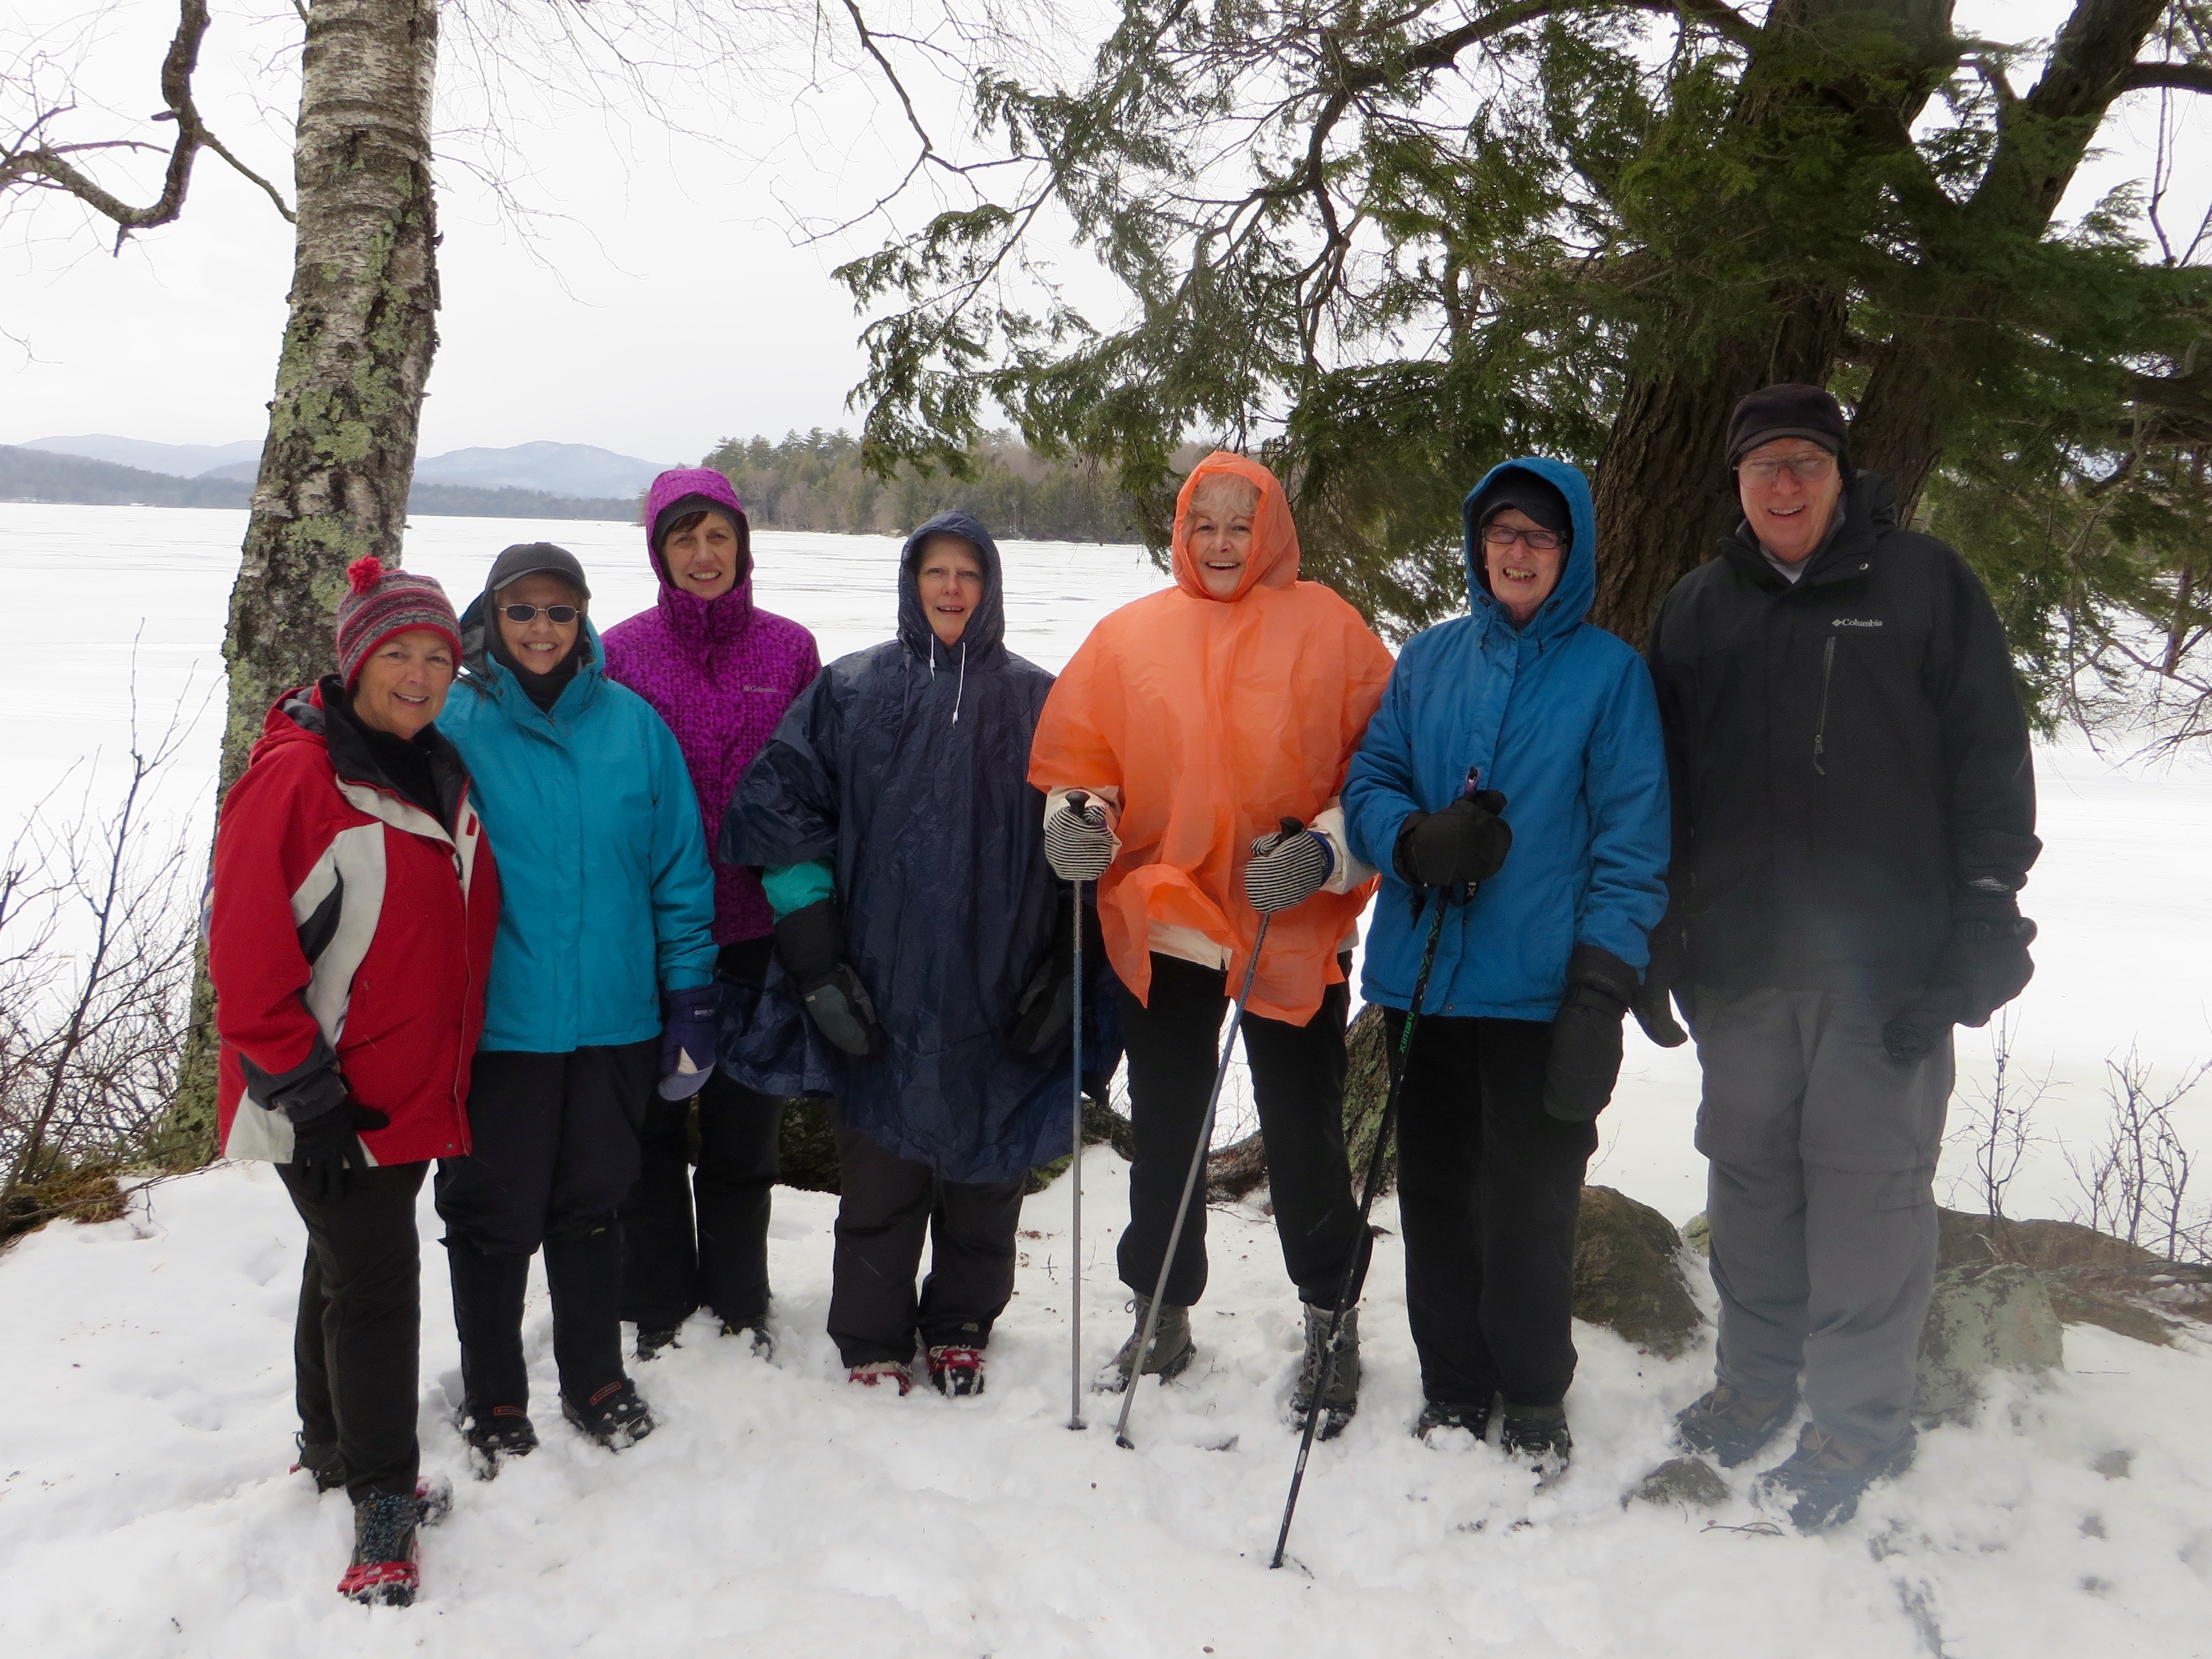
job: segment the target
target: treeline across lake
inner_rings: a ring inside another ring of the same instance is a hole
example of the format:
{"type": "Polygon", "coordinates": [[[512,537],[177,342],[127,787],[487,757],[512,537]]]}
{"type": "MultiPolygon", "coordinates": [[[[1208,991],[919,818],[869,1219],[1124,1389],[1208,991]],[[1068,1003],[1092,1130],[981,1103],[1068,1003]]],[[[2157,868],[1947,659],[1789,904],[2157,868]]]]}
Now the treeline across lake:
{"type": "Polygon", "coordinates": [[[906,465],[887,480],[864,468],[859,439],[817,428],[773,441],[764,437],[724,440],[702,463],[729,477],[756,527],[855,533],[902,534],[936,513],[956,508],[970,513],[998,536],[1022,539],[1125,543],[1140,540],[1137,514],[1106,471],[1080,461],[1046,459],[1030,451],[1009,433],[987,434],[969,452],[973,477],[963,479],[921,473],[906,465]]]}

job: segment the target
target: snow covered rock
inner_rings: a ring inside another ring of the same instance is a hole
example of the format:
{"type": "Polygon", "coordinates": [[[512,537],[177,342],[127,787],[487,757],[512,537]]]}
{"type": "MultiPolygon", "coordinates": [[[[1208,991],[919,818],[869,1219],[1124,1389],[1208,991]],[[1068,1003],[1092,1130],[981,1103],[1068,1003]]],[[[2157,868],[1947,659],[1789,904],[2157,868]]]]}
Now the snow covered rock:
{"type": "Polygon", "coordinates": [[[1983,1396],[1987,1379],[1996,1371],[2033,1373],[2063,1367],[2063,1329],[2042,1276],[2014,1261],[1947,1268],[1938,1273],[1918,1355],[1915,1415],[1928,1423],[1970,1420],[1983,1396]]]}

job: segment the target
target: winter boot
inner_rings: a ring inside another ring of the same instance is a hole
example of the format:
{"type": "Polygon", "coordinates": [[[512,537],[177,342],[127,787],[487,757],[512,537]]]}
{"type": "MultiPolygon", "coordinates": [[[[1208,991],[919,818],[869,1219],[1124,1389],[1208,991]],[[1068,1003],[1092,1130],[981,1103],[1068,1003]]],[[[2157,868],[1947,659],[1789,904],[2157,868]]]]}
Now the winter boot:
{"type": "Polygon", "coordinates": [[[721,1324],[721,1334],[726,1337],[744,1338],[748,1342],[750,1352],[764,1362],[772,1362],[774,1356],[774,1340],[763,1317],[760,1322],[748,1325],[736,1324],[726,1320],[721,1324]]]}
{"type": "Polygon", "coordinates": [[[1499,1449],[1510,1460],[1528,1468],[1536,1477],[1539,1489],[1555,1483],[1566,1471],[1572,1443],[1563,1405],[1518,1406],[1508,1401],[1504,1404],[1498,1443],[1499,1449]]]}
{"type": "Polygon", "coordinates": [[[464,1440],[471,1449],[472,1467],[478,1480],[494,1480],[507,1460],[528,1455],[538,1448],[538,1441],[532,1421],[520,1406],[495,1406],[485,1411],[472,1411],[460,1424],[464,1440]]]}
{"type": "Polygon", "coordinates": [[[1305,1333],[1304,1352],[1291,1403],[1295,1421],[1301,1429],[1319,1390],[1322,1409],[1316,1437],[1326,1442],[1340,1434],[1356,1412],[1361,1373],[1356,1307],[1346,1310],[1337,1330],[1332,1364],[1328,1341],[1334,1316],[1333,1310],[1306,1303],[1304,1306],[1305,1333]]]}
{"type": "Polygon", "coordinates": [[[1785,1509],[1792,1523],[1802,1532],[1817,1532],[1844,1524],[1851,1519],[1866,1489],[1875,1480],[1901,1473],[1912,1462],[1917,1442],[1911,1431],[1895,1447],[1886,1449],[1871,1449],[1833,1437],[1810,1422],[1802,1428],[1796,1449],[1784,1462],[1760,1475],[1753,1486],[1753,1501],[1768,1510],[1785,1509]]]}
{"type": "Polygon", "coordinates": [[[985,1390],[984,1350],[973,1346],[939,1345],[927,1349],[928,1377],[940,1394],[955,1398],[979,1395],[985,1390]]]}
{"type": "Polygon", "coordinates": [[[905,1396],[914,1385],[910,1367],[896,1361],[883,1360],[871,1362],[854,1366],[848,1370],[848,1382],[872,1389],[878,1388],[887,1384],[895,1385],[898,1395],[905,1396]]]}
{"type": "MultiPolygon", "coordinates": [[[[1188,1308],[1164,1303],[1151,1349],[1141,1368],[1141,1375],[1158,1376],[1163,1383],[1171,1381],[1187,1369],[1194,1357],[1194,1343],[1190,1334],[1188,1308]]],[[[1152,1303],[1149,1297],[1138,1295],[1132,1304],[1135,1316],[1133,1331],[1112,1361],[1097,1373],[1092,1385],[1097,1392],[1115,1394],[1125,1392],[1137,1370],[1137,1355],[1152,1303]]]]}
{"type": "Polygon", "coordinates": [[[680,1346],[681,1326],[657,1327],[650,1328],[641,1325],[636,1330],[635,1355],[641,1362],[655,1359],[664,1350],[680,1346]]]}
{"type": "Polygon", "coordinates": [[[647,1405],[636,1393],[634,1384],[626,1376],[607,1383],[580,1401],[563,1394],[562,1401],[563,1418],[602,1446],[612,1451],[621,1451],[649,1436],[657,1425],[647,1405]]]}
{"type": "Polygon", "coordinates": [[[1734,1468],[1749,1460],[1765,1446],[1794,1414],[1798,1401],[1793,1394],[1767,1399],[1742,1394],[1726,1383],[1719,1383],[1676,1415],[1676,1441],[1681,1447],[1693,1452],[1711,1454],[1723,1468],[1734,1468]]]}
{"type": "Polygon", "coordinates": [[[530,1265],[528,1255],[486,1252],[465,1238],[449,1236],[446,1240],[457,1332],[459,1336],[464,1398],[461,1426],[478,1480],[495,1479],[505,1460],[528,1455],[538,1443],[527,1411],[529,1384],[521,1336],[521,1323],[530,1265]]]}
{"type": "Polygon", "coordinates": [[[319,1496],[342,1488],[347,1484],[343,1462],[336,1445],[309,1445],[302,1434],[295,1435],[296,1457],[288,1473],[307,1472],[310,1474],[319,1496]]]}
{"type": "Polygon", "coordinates": [[[454,1495],[451,1481],[442,1474],[418,1478],[414,1494],[419,1527],[427,1528],[439,1525],[450,1516],[454,1495]]]}
{"type": "Polygon", "coordinates": [[[574,1239],[547,1240],[543,1249],[552,1314],[552,1344],[563,1401],[578,1404],[613,1397],[606,1393],[609,1385],[628,1383],[623,1361],[620,1310],[623,1270],[622,1239],[618,1229],[611,1223],[574,1239]]]}
{"type": "Polygon", "coordinates": [[[404,1607],[412,1604],[419,1585],[416,1538],[420,1516],[416,1499],[413,1494],[369,1493],[355,1504],[356,1538],[350,1565],[337,1587],[341,1594],[364,1606],[404,1607]]]}
{"type": "Polygon", "coordinates": [[[1426,1401],[1411,1431],[1412,1437],[1432,1446],[1439,1443],[1436,1437],[1455,1431],[1465,1431],[1478,1443],[1485,1439],[1492,1408],[1489,1400],[1478,1406],[1462,1405],[1430,1401],[1426,1401]]]}

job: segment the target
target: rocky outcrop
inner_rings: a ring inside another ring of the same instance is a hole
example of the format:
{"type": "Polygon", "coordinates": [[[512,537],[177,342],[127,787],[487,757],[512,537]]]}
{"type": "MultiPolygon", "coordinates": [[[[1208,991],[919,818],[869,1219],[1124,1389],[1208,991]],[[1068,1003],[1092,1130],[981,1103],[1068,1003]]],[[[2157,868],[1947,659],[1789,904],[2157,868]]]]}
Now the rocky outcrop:
{"type": "Polygon", "coordinates": [[[1583,1188],[1574,1258],[1574,1316],[1581,1320],[1604,1326],[1639,1346],[1669,1358],[1689,1347],[1705,1321],[1690,1294],[1679,1258],[1684,1245],[1674,1226],[1658,1212],[1607,1187],[1583,1188]]]}
{"type": "Polygon", "coordinates": [[[1917,1357],[1915,1416],[1926,1423],[1955,1422],[1970,1419],[1984,1397],[1988,1379],[1997,1372],[2036,1373],[2062,1368],[2063,1361],[2063,1327],[2042,1274],[2017,1262],[1996,1261],[1946,1268],[1938,1273],[1917,1357]]]}

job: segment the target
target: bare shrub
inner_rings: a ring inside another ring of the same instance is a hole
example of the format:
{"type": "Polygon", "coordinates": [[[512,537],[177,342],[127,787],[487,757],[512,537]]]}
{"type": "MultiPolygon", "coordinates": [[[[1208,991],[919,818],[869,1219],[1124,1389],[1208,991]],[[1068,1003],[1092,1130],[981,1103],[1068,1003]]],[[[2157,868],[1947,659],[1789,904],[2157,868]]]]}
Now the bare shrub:
{"type": "Polygon", "coordinates": [[[2081,1199],[2073,1218],[2172,1261],[2212,1261],[2212,1214],[2200,1200],[2192,1206],[2190,1191],[2196,1160],[2176,1126],[2176,1109],[2212,1070],[2212,1061],[2195,1061],[2162,1091],[2154,1082],[2151,1066],[2132,1046],[2124,1060],[2107,1061],[2109,1115],[2106,1139],[2086,1157],[2068,1156],[2081,1199]]]}
{"type": "Polygon", "coordinates": [[[197,863],[181,822],[164,825],[151,816],[152,800],[191,728],[180,709],[151,744],[140,741],[134,702],[131,738],[119,800],[100,805],[98,767],[88,771],[78,811],[63,818],[48,799],[33,810],[0,865],[0,1239],[60,1214],[105,1209],[117,1202],[112,1176],[149,1156],[176,1085],[199,931],[192,882],[197,863]]]}
{"type": "Polygon", "coordinates": [[[1948,1139],[1966,1152],[1972,1162],[1972,1176],[1953,1182],[1952,1201],[1955,1206],[1964,1201],[2001,1223],[2007,1219],[2006,1194],[2040,1137],[2034,1133],[2035,1115],[2051,1086],[2051,1072],[2048,1066],[2039,1077],[2023,1076],[2016,1063],[2010,1010],[2006,1010],[1991,1025],[1994,1069],[1990,1082],[1972,1096],[1962,1097],[1964,1121],[1948,1139]]]}

